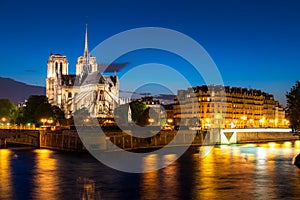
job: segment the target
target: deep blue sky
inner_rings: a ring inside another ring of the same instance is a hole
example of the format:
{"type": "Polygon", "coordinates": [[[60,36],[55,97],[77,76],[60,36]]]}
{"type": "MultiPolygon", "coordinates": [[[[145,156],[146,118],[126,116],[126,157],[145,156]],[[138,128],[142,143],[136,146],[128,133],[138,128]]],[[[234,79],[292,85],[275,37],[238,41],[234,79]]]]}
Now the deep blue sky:
{"type": "MultiPolygon", "coordinates": [[[[86,17],[88,15],[89,31],[89,46],[91,50],[102,41],[115,34],[132,28],[152,26],[173,29],[181,32],[193,38],[203,46],[215,62],[222,75],[225,85],[256,88],[275,94],[275,98],[284,104],[285,94],[300,77],[300,0],[275,0],[271,1],[265,0],[198,0],[177,1],[157,0],[132,1],[120,0],[90,0],[80,1],[54,0],[50,1],[32,0],[0,0],[0,7],[0,77],[8,77],[30,84],[45,86],[47,60],[50,53],[61,53],[67,55],[70,64],[69,69],[70,73],[75,73],[75,65],[77,57],[83,54],[84,37],[86,17]]],[[[140,62],[140,57],[135,61],[132,55],[128,61],[133,65],[140,62]]],[[[101,63],[101,58],[97,59],[101,63]]]]}

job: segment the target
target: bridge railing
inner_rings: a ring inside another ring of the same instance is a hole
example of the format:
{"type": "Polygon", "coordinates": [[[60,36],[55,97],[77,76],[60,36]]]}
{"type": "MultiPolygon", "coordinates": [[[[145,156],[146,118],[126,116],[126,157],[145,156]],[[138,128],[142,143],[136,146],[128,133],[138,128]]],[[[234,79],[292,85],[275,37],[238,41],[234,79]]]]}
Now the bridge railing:
{"type": "Polygon", "coordinates": [[[26,125],[20,124],[21,125],[13,124],[1,124],[0,127],[0,129],[6,129],[21,130],[39,130],[39,128],[38,128],[33,124],[29,124],[31,125],[27,124],[26,125]]]}

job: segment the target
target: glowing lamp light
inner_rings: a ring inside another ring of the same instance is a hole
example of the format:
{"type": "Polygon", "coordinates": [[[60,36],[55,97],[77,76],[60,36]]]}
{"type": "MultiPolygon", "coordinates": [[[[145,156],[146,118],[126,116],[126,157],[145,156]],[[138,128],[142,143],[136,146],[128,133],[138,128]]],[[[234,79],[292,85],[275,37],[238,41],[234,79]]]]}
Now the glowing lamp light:
{"type": "Polygon", "coordinates": [[[272,142],[268,143],[268,144],[270,148],[275,148],[276,147],[276,143],[272,142]]]}
{"type": "Polygon", "coordinates": [[[148,120],[149,123],[153,123],[154,121],[154,119],[150,118],[148,120]]]}
{"type": "Polygon", "coordinates": [[[217,119],[221,119],[221,115],[220,114],[216,114],[215,118],[217,119]]]}
{"type": "Polygon", "coordinates": [[[168,124],[169,123],[172,123],[173,121],[173,119],[169,119],[171,118],[167,119],[168,124]]]}
{"type": "Polygon", "coordinates": [[[289,148],[291,147],[292,143],[290,142],[285,142],[284,145],[284,147],[289,148]]]}
{"type": "Polygon", "coordinates": [[[247,120],[247,116],[243,115],[245,116],[241,116],[242,121],[243,120],[247,120]]]}
{"type": "Polygon", "coordinates": [[[300,141],[298,140],[296,141],[295,142],[294,147],[296,148],[300,148],[300,141]]]}
{"type": "Polygon", "coordinates": [[[261,118],[259,121],[260,123],[264,123],[265,119],[266,118],[261,118]]]}
{"type": "Polygon", "coordinates": [[[47,119],[43,118],[42,117],[41,121],[43,124],[47,122],[47,119]]]}

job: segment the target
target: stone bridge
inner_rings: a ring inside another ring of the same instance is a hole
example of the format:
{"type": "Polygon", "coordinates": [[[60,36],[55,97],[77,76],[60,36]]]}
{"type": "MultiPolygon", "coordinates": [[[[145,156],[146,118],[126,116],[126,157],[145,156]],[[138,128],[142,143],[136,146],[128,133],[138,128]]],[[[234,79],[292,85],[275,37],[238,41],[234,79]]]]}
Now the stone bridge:
{"type": "Polygon", "coordinates": [[[33,130],[15,129],[0,129],[0,147],[6,147],[6,144],[11,142],[12,143],[18,144],[25,145],[33,146],[39,148],[40,144],[39,143],[39,137],[40,135],[39,130],[33,130]]]}
{"type": "Polygon", "coordinates": [[[294,136],[290,129],[213,129],[209,131],[193,131],[187,130],[175,131],[161,131],[151,137],[145,138],[135,137],[120,131],[109,131],[105,132],[105,135],[98,133],[99,129],[94,129],[91,127],[81,127],[88,130],[82,139],[79,137],[76,130],[58,130],[54,131],[42,129],[38,130],[0,129],[0,147],[5,147],[7,143],[26,145],[29,145],[38,148],[45,148],[70,151],[86,151],[84,144],[87,145],[87,149],[106,151],[116,151],[120,149],[127,150],[159,148],[167,145],[172,146],[197,146],[204,145],[227,144],[250,143],[274,141],[292,140],[299,138],[294,136]]]}
{"type": "Polygon", "coordinates": [[[46,148],[59,150],[74,151],[84,151],[84,147],[80,139],[75,131],[65,130],[54,131],[43,129],[38,130],[28,129],[0,129],[0,148],[5,148],[9,144],[13,144],[31,146],[37,148],[46,148]]]}

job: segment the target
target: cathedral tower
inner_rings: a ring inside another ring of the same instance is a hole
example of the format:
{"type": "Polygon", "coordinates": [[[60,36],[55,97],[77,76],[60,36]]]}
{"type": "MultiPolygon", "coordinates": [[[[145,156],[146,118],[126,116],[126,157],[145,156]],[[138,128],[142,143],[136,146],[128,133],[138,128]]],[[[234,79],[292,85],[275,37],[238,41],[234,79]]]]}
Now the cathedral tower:
{"type": "Polygon", "coordinates": [[[80,75],[83,73],[90,73],[98,71],[98,65],[96,59],[96,57],[92,57],[89,52],[88,47],[88,26],[86,23],[85,41],[84,52],[83,56],[81,56],[77,59],[76,68],[76,75],[80,75]]]}
{"type": "Polygon", "coordinates": [[[47,78],[53,78],[58,76],[59,75],[67,75],[68,73],[68,61],[66,57],[66,56],[58,54],[51,54],[48,60],[48,64],[47,62],[48,67],[47,74],[47,78]]]}
{"type": "Polygon", "coordinates": [[[47,69],[46,90],[46,95],[50,104],[59,105],[61,104],[61,80],[63,75],[68,75],[68,61],[66,57],[66,56],[58,54],[51,54],[49,57],[47,65],[47,69]]]}

